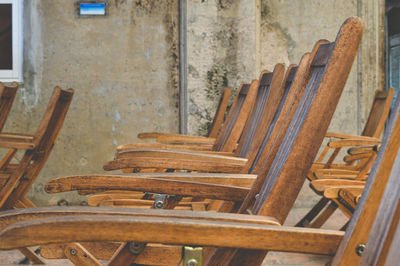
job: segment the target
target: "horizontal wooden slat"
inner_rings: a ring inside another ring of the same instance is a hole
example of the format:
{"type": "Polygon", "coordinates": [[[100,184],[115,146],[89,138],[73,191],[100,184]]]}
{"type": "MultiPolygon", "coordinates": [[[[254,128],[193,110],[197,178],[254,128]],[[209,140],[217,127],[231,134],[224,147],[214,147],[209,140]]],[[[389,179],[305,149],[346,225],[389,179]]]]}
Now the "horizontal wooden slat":
{"type": "Polygon", "coordinates": [[[340,241],[343,236],[343,232],[324,230],[319,230],[252,224],[237,222],[220,222],[204,220],[151,217],[145,217],[109,216],[105,215],[93,216],[82,216],[53,217],[22,222],[11,225],[0,232],[0,249],[13,249],[21,247],[55,243],[60,243],[80,241],[132,241],[171,244],[178,244],[255,249],[323,254],[334,254],[340,241]]]}
{"type": "Polygon", "coordinates": [[[209,160],[210,159],[205,160],[178,158],[165,158],[143,157],[137,157],[135,158],[128,158],[118,159],[111,161],[107,162],[103,167],[105,171],[115,170],[119,170],[127,168],[154,168],[169,169],[188,170],[208,172],[223,173],[239,173],[245,165],[245,161],[222,162],[209,160]]]}
{"type": "Polygon", "coordinates": [[[45,189],[47,193],[54,193],[78,190],[96,190],[100,189],[113,190],[123,190],[147,192],[175,195],[201,197],[213,199],[218,199],[232,201],[242,201],[250,189],[237,187],[202,183],[173,180],[168,180],[157,178],[147,178],[131,176],[115,175],[81,175],[79,176],[73,176],[58,178],[53,180],[46,184],[45,189]]]}

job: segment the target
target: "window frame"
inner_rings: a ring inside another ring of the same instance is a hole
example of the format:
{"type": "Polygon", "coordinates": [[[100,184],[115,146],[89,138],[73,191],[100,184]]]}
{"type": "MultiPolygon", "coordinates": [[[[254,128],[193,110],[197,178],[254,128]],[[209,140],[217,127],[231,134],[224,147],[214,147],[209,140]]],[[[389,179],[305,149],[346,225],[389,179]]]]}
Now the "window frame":
{"type": "Polygon", "coordinates": [[[12,70],[0,70],[0,81],[5,82],[14,82],[12,81],[22,82],[23,43],[22,33],[23,31],[22,15],[23,13],[23,4],[22,0],[0,0],[0,4],[12,4],[12,54],[13,66],[12,70]]]}

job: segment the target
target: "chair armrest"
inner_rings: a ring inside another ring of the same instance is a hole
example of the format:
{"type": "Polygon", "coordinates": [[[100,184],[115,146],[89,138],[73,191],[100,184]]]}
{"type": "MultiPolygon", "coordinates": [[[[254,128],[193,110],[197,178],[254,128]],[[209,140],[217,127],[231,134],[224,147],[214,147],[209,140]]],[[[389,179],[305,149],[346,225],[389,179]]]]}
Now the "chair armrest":
{"type": "Polygon", "coordinates": [[[117,152],[135,149],[146,148],[166,149],[177,150],[202,151],[210,151],[213,149],[213,145],[204,143],[202,144],[194,144],[190,143],[182,144],[175,144],[153,143],[129,143],[131,144],[127,144],[119,145],[117,148],[117,152]]]}
{"type": "Polygon", "coordinates": [[[325,136],[325,137],[330,138],[347,139],[362,139],[360,140],[367,138],[371,138],[367,136],[354,135],[348,134],[337,133],[331,132],[327,132],[325,136]]]}
{"type": "MultiPolygon", "coordinates": [[[[0,249],[4,250],[55,243],[83,242],[94,241],[112,241],[156,243],[180,245],[190,245],[237,248],[308,253],[330,255],[335,253],[345,233],[339,231],[318,229],[290,227],[267,224],[256,224],[247,222],[249,215],[234,214],[235,219],[228,221],[215,220],[212,216],[197,220],[196,216],[184,218],[165,215],[160,216],[138,215],[134,216],[112,215],[112,208],[91,208],[103,210],[101,215],[91,215],[89,210],[86,215],[77,215],[72,210],[68,215],[27,220],[9,225],[0,232],[0,249]]],[[[192,212],[192,216],[199,213],[212,215],[208,212],[192,212]]],[[[160,210],[153,210],[156,215],[160,210]]],[[[37,212],[44,213],[38,208],[37,212]]],[[[171,215],[177,211],[171,211],[171,215]]],[[[14,219],[10,213],[10,219],[14,219]]]]}
{"type": "Polygon", "coordinates": [[[35,148],[36,145],[33,143],[34,137],[33,135],[22,134],[6,133],[0,133],[0,148],[9,148],[22,149],[26,149],[30,150],[35,148]]]}
{"type": "Polygon", "coordinates": [[[143,149],[141,150],[136,150],[117,154],[117,158],[106,163],[103,168],[107,171],[114,170],[119,170],[129,168],[152,168],[171,169],[188,170],[208,172],[239,173],[246,164],[248,159],[239,158],[230,156],[224,156],[208,154],[196,153],[181,151],[143,149]]]}
{"type": "Polygon", "coordinates": [[[216,140],[215,138],[201,137],[197,136],[193,136],[174,134],[165,134],[156,138],[156,141],[162,143],[175,143],[173,142],[180,143],[199,143],[214,144],[216,140]]]}
{"type": "Polygon", "coordinates": [[[57,178],[47,183],[44,190],[49,193],[55,193],[80,190],[119,190],[145,192],[194,197],[200,197],[240,202],[243,201],[250,189],[240,187],[192,182],[174,180],[170,180],[158,178],[149,178],[132,175],[128,176],[120,175],[83,175],[79,176],[73,176],[57,178]]]}
{"type": "Polygon", "coordinates": [[[333,187],[345,187],[360,186],[364,186],[366,182],[364,181],[353,180],[335,179],[317,179],[319,180],[314,180],[310,182],[310,187],[318,193],[322,193],[327,189],[333,187]]]}
{"type": "Polygon", "coordinates": [[[324,191],[324,197],[329,199],[333,199],[338,198],[338,195],[340,190],[350,193],[355,197],[360,196],[364,189],[364,186],[348,186],[346,187],[333,187],[329,188],[324,191]]]}
{"type": "Polygon", "coordinates": [[[377,138],[369,137],[363,137],[363,139],[358,139],[360,138],[354,139],[343,139],[329,142],[328,145],[331,148],[338,148],[352,146],[366,146],[379,145],[381,142],[381,140],[377,138]]]}

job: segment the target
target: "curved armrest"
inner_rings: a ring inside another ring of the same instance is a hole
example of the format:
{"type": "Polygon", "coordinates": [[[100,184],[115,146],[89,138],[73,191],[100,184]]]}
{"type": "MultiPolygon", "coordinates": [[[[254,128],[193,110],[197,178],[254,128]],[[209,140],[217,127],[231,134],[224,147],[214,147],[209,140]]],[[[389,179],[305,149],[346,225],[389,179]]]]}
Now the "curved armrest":
{"type": "Polygon", "coordinates": [[[36,145],[35,145],[33,141],[35,136],[26,134],[5,133],[0,133],[0,148],[9,148],[22,149],[26,149],[30,150],[35,148],[36,145]]]}
{"type": "Polygon", "coordinates": [[[186,152],[184,151],[154,150],[148,149],[150,150],[136,150],[131,152],[121,153],[117,154],[117,159],[107,162],[103,167],[105,171],[118,170],[129,168],[152,168],[171,169],[188,170],[208,172],[239,173],[247,162],[247,159],[240,158],[229,156],[224,156],[208,154],[186,152]]]}
{"type": "Polygon", "coordinates": [[[354,135],[348,134],[337,133],[331,132],[327,132],[325,136],[326,137],[330,138],[347,139],[358,139],[362,140],[366,138],[371,138],[367,136],[354,135]]]}
{"type": "Polygon", "coordinates": [[[335,179],[317,179],[319,180],[315,180],[311,181],[310,186],[313,189],[317,192],[322,193],[327,189],[333,187],[345,187],[360,186],[364,186],[366,182],[364,181],[353,180],[335,179]]]}
{"type": "Polygon", "coordinates": [[[210,151],[213,149],[213,145],[204,143],[202,144],[193,144],[189,143],[183,144],[175,144],[153,143],[129,143],[131,144],[127,144],[119,145],[117,148],[117,152],[118,152],[135,149],[145,148],[166,149],[179,150],[200,151],[210,151]]]}
{"type": "Polygon", "coordinates": [[[155,139],[159,142],[186,142],[191,143],[189,142],[214,144],[216,140],[215,138],[211,138],[199,136],[195,136],[180,134],[165,133],[153,132],[147,132],[138,134],[139,139],[155,139]]]}
{"type": "Polygon", "coordinates": [[[214,144],[216,140],[215,138],[211,138],[198,136],[194,136],[175,134],[163,134],[156,138],[156,141],[159,142],[184,142],[191,143],[189,142],[199,143],[203,143],[214,144]]]}
{"type": "Polygon", "coordinates": [[[340,140],[332,141],[329,142],[328,145],[330,148],[339,148],[349,146],[368,146],[377,145],[381,143],[381,140],[377,138],[369,137],[363,137],[363,139],[344,139],[340,140]]]}
{"type": "Polygon", "coordinates": [[[329,199],[333,199],[338,198],[339,194],[339,191],[344,191],[347,193],[351,193],[355,198],[361,195],[362,191],[363,193],[364,186],[349,186],[345,187],[333,187],[329,188],[324,191],[324,197],[329,199]]]}
{"type": "Polygon", "coordinates": [[[129,176],[117,175],[82,175],[80,176],[73,176],[57,178],[47,183],[44,190],[49,193],[55,193],[79,190],[119,190],[145,192],[194,197],[200,197],[232,201],[243,201],[250,189],[240,187],[193,182],[142,177],[133,175],[129,176]]]}
{"type": "Polygon", "coordinates": [[[207,219],[197,219],[194,215],[199,212],[192,212],[193,217],[183,218],[179,217],[138,215],[132,216],[114,215],[102,208],[104,213],[100,215],[75,215],[72,211],[69,215],[62,217],[50,217],[39,219],[33,219],[8,225],[0,232],[0,249],[14,249],[22,247],[59,243],[98,241],[118,241],[129,242],[133,241],[142,242],[184,245],[190,245],[237,248],[309,253],[318,254],[334,254],[345,232],[330,230],[278,226],[269,224],[256,224],[247,222],[248,215],[233,214],[231,221],[216,220],[211,217],[207,219]]]}
{"type": "Polygon", "coordinates": [[[175,159],[183,158],[187,159],[210,160],[215,160],[227,162],[247,162],[247,159],[243,158],[235,157],[233,153],[225,152],[203,151],[192,151],[172,149],[161,149],[145,148],[136,149],[126,150],[119,152],[115,154],[115,159],[130,158],[150,157],[159,158],[177,158],[175,159]]]}

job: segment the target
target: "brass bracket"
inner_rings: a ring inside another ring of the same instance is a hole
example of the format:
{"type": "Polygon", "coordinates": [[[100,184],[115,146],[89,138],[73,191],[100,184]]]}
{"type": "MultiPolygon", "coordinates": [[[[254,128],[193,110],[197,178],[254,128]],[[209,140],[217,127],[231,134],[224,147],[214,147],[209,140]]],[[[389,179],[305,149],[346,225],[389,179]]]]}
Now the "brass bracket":
{"type": "Polygon", "coordinates": [[[201,247],[196,247],[184,246],[183,249],[183,265],[186,266],[198,266],[202,265],[202,260],[203,248],[201,247]]]}
{"type": "Polygon", "coordinates": [[[155,194],[154,207],[154,208],[159,209],[163,209],[165,207],[167,196],[166,194],[155,194]]]}

